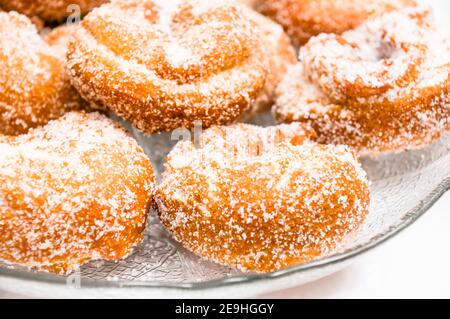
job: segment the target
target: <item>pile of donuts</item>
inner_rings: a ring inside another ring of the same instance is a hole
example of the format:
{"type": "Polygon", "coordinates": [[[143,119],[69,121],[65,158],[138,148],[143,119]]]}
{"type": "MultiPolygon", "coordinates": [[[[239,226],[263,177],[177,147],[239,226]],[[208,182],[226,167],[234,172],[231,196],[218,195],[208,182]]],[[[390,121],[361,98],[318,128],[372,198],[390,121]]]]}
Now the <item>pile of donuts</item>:
{"type": "Polygon", "coordinates": [[[450,129],[450,42],[435,24],[430,8],[413,0],[333,0],[221,0],[44,0],[38,1],[0,0],[0,261],[63,275],[95,259],[116,260],[126,258],[143,239],[148,216],[153,207],[160,221],[180,244],[206,259],[243,270],[270,272],[329,255],[361,228],[369,211],[370,197],[368,179],[357,157],[418,148],[433,142],[450,129]],[[108,116],[114,113],[147,135],[183,128],[192,129],[200,120],[204,130],[199,144],[189,140],[179,141],[167,156],[161,181],[157,182],[149,157],[126,130],[108,116]],[[279,125],[264,127],[242,123],[262,112],[271,112],[279,125]],[[73,24],[69,5],[75,5],[82,22],[73,24]]]}

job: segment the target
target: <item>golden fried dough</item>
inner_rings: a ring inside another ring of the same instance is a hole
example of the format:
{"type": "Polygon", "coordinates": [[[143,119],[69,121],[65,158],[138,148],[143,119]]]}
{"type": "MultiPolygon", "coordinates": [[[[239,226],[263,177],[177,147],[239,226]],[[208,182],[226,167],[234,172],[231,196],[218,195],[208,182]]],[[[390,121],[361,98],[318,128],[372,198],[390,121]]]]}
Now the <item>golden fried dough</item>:
{"type": "Polygon", "coordinates": [[[197,254],[210,260],[242,269],[268,272],[312,260],[331,253],[336,246],[357,230],[364,220],[368,211],[369,197],[366,175],[352,150],[346,146],[319,145],[309,140],[315,134],[297,123],[266,128],[243,124],[226,127],[213,127],[204,132],[202,146],[198,148],[189,141],[179,142],[169,154],[161,182],[155,193],[155,200],[160,220],[179,242],[197,254]]]}
{"type": "Polygon", "coordinates": [[[75,40],[69,45],[68,62],[72,82],[86,100],[97,106],[104,107],[129,121],[145,133],[153,133],[170,130],[181,127],[192,128],[196,120],[201,120],[204,128],[215,124],[229,124],[250,108],[264,87],[267,72],[262,45],[255,26],[245,15],[241,5],[216,0],[171,0],[167,1],[135,0],[128,1],[117,0],[95,9],[85,17],[75,35],[75,40]]]}
{"type": "Polygon", "coordinates": [[[450,42],[435,26],[427,7],[417,7],[386,14],[365,23],[355,30],[346,32],[341,36],[333,34],[323,34],[311,39],[300,51],[300,62],[290,70],[278,87],[274,112],[279,122],[302,122],[313,126],[318,135],[318,142],[350,145],[363,154],[374,154],[418,148],[434,141],[450,129],[450,42]]]}
{"type": "Polygon", "coordinates": [[[83,101],[77,92],[71,85],[65,70],[65,58],[60,49],[51,46],[40,37],[35,27],[27,17],[13,12],[7,13],[0,11],[0,134],[16,135],[25,133],[31,128],[46,124],[49,120],[56,119],[68,111],[82,108],[83,101]]]}

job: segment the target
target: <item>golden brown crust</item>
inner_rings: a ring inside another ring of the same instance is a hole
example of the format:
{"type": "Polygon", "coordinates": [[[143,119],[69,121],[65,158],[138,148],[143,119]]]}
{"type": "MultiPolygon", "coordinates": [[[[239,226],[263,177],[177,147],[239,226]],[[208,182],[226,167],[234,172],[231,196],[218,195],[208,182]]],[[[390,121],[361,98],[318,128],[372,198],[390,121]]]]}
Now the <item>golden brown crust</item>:
{"type": "Polygon", "coordinates": [[[41,128],[31,130],[28,134],[15,137],[0,137],[0,260],[58,273],[65,273],[93,259],[103,259],[114,260],[123,258],[131,252],[133,246],[141,241],[150,204],[150,195],[155,181],[150,162],[135,141],[109,119],[96,113],[85,114],[71,112],[41,128]]]}
{"type": "Polygon", "coordinates": [[[343,240],[358,229],[364,220],[368,210],[369,194],[366,177],[353,151],[345,146],[326,146],[308,141],[315,133],[296,124],[264,128],[242,124],[226,127],[213,127],[203,133],[203,146],[197,149],[192,143],[184,141],[177,144],[168,157],[162,180],[155,193],[155,200],[159,217],[162,222],[178,241],[197,254],[211,260],[243,269],[267,272],[306,262],[330,253],[343,240]]]}
{"type": "Polygon", "coordinates": [[[79,12],[82,16],[94,8],[106,2],[108,0],[0,0],[0,7],[7,11],[16,11],[27,16],[31,19],[37,21],[41,20],[49,22],[54,21],[61,21],[75,12],[71,11],[68,5],[74,5],[78,6],[80,10],[79,12]]]}
{"type": "Polygon", "coordinates": [[[65,59],[59,51],[46,43],[39,35],[35,27],[27,17],[13,12],[9,13],[0,13],[0,81],[1,85],[0,96],[0,134],[15,135],[26,133],[31,128],[46,124],[49,120],[57,118],[70,110],[79,109],[83,103],[77,91],[71,86],[70,81],[65,71],[65,59]]]}
{"type": "Polygon", "coordinates": [[[69,47],[69,69],[74,84],[86,99],[94,104],[106,107],[133,123],[139,129],[147,133],[166,131],[180,127],[192,128],[195,120],[202,120],[204,127],[216,124],[228,124],[249,108],[263,88],[266,72],[261,45],[254,25],[242,15],[242,9],[234,4],[217,1],[172,0],[168,1],[130,1],[118,0],[96,9],[84,19],[74,41],[69,47]]]}
{"type": "Polygon", "coordinates": [[[289,67],[293,65],[297,60],[295,50],[291,43],[289,38],[284,32],[281,26],[253,10],[248,9],[244,11],[256,24],[259,30],[263,45],[265,49],[265,57],[267,61],[268,69],[265,85],[263,90],[255,102],[252,111],[265,111],[273,105],[275,97],[275,89],[283,77],[289,67]]]}
{"type": "Polygon", "coordinates": [[[300,51],[300,61],[297,66],[291,69],[277,89],[277,99],[274,111],[276,118],[282,122],[300,121],[311,124],[318,134],[318,141],[322,143],[348,144],[363,154],[373,154],[417,148],[434,141],[450,128],[450,43],[434,26],[427,7],[418,7],[387,14],[365,23],[353,31],[348,31],[341,36],[330,34],[323,34],[310,40],[300,51]]]}
{"type": "Polygon", "coordinates": [[[47,29],[40,33],[42,37],[47,44],[51,46],[53,50],[57,51],[62,60],[66,61],[67,48],[69,43],[73,38],[77,25],[62,25],[55,28],[49,30],[49,32],[44,33],[47,29]]]}
{"type": "Polygon", "coordinates": [[[370,17],[376,16],[387,12],[408,6],[412,6],[416,5],[416,0],[257,0],[256,6],[257,10],[275,20],[283,26],[295,45],[299,46],[305,43],[313,36],[323,33],[333,33],[340,34],[358,26],[370,17]]]}
{"type": "Polygon", "coordinates": [[[240,2],[238,3],[244,4],[251,8],[255,8],[257,1],[258,0],[235,0],[236,2],[240,2]]]}

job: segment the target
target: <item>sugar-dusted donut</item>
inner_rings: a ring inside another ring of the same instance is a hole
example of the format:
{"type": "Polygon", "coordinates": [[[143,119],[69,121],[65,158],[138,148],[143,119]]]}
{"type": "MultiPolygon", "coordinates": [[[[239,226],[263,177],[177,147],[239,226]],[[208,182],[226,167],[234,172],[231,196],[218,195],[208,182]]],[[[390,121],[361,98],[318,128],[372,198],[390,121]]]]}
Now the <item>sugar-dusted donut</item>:
{"type": "Polygon", "coordinates": [[[53,21],[61,21],[72,14],[78,14],[83,15],[89,12],[93,8],[106,2],[108,0],[0,0],[0,8],[2,8],[6,11],[16,11],[27,16],[33,20],[38,20],[50,22],[53,21]],[[71,6],[78,6],[76,7],[69,7],[71,6]]]}
{"type": "Polygon", "coordinates": [[[289,35],[296,46],[306,43],[308,39],[321,33],[333,33],[340,34],[358,26],[368,18],[408,6],[412,6],[416,5],[416,0],[256,0],[256,9],[281,24],[289,35]]]}
{"type": "Polygon", "coordinates": [[[71,112],[59,119],[49,122],[46,126],[31,130],[27,134],[14,137],[0,136],[0,260],[11,263],[58,273],[66,273],[91,260],[98,259],[116,260],[126,257],[142,239],[147,216],[151,202],[150,197],[154,184],[154,178],[150,162],[136,142],[118,126],[104,116],[97,113],[90,114],[71,112]]]}
{"type": "Polygon", "coordinates": [[[342,36],[331,34],[323,34],[310,40],[300,51],[300,62],[289,71],[277,89],[277,98],[274,114],[280,122],[298,121],[311,124],[317,132],[319,142],[326,143],[346,144],[356,148],[361,154],[373,154],[417,148],[430,143],[441,136],[445,131],[450,129],[450,43],[446,38],[434,25],[433,20],[428,9],[423,6],[386,14],[365,23],[355,30],[346,32],[342,36]]]}
{"type": "Polygon", "coordinates": [[[75,35],[75,40],[69,45],[68,64],[73,83],[85,98],[95,105],[106,107],[132,123],[139,129],[147,133],[166,131],[180,127],[192,128],[195,120],[201,120],[205,128],[213,124],[227,124],[235,120],[240,114],[249,109],[263,88],[266,76],[266,68],[263,49],[255,26],[243,12],[241,6],[228,2],[203,0],[137,1],[116,0],[95,9],[85,17],[75,35]]]}
{"type": "Polygon", "coordinates": [[[67,48],[69,43],[73,38],[74,33],[78,25],[61,25],[48,31],[46,32],[41,32],[41,35],[45,42],[52,47],[53,51],[57,53],[61,58],[62,60],[66,61],[67,48]]]}
{"type": "Polygon", "coordinates": [[[14,12],[6,13],[0,11],[0,134],[15,135],[27,132],[31,128],[46,124],[49,120],[57,118],[70,110],[79,109],[83,103],[77,91],[71,86],[70,81],[65,71],[65,59],[58,50],[45,42],[40,36],[35,27],[27,17],[14,12]]]}
{"type": "Polygon", "coordinates": [[[267,61],[268,69],[265,85],[263,90],[256,100],[252,109],[254,111],[262,111],[266,110],[272,106],[275,98],[275,89],[283,77],[289,67],[297,61],[296,53],[289,38],[285,33],[280,25],[274,22],[253,10],[249,9],[245,10],[245,12],[256,24],[261,37],[265,52],[265,57],[267,61]]]}
{"type": "Polygon", "coordinates": [[[189,141],[179,142],[169,154],[162,179],[155,193],[155,201],[159,218],[165,226],[181,244],[204,258],[220,263],[243,269],[267,272],[306,262],[331,253],[336,246],[356,231],[365,219],[369,203],[369,192],[365,173],[358,162],[355,153],[346,146],[319,145],[308,140],[315,135],[312,131],[303,129],[299,123],[263,128],[246,124],[210,128],[204,132],[202,144],[200,148],[189,141]]]}

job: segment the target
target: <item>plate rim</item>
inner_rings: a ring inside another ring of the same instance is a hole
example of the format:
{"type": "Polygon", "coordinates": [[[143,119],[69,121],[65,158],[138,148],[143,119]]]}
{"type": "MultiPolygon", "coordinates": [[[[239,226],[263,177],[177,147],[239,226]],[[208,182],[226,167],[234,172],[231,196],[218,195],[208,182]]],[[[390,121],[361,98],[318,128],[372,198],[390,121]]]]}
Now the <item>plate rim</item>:
{"type": "MultiPolygon", "coordinates": [[[[217,288],[266,280],[273,280],[304,272],[313,269],[318,269],[342,263],[357,257],[379,246],[395,236],[413,224],[429,210],[446,192],[450,190],[450,176],[447,176],[430,191],[419,203],[405,214],[406,218],[402,218],[397,224],[391,226],[383,233],[376,236],[367,244],[361,244],[349,251],[337,253],[323,257],[308,263],[296,265],[275,272],[241,275],[216,279],[200,282],[177,283],[163,282],[157,281],[151,282],[138,280],[134,281],[118,280],[98,280],[87,278],[81,278],[82,286],[88,288],[144,288],[153,289],[158,288],[190,290],[199,290],[213,288],[217,288]]],[[[0,276],[48,283],[65,284],[70,276],[63,276],[46,273],[39,273],[31,271],[20,271],[6,267],[0,267],[0,276]]]]}

